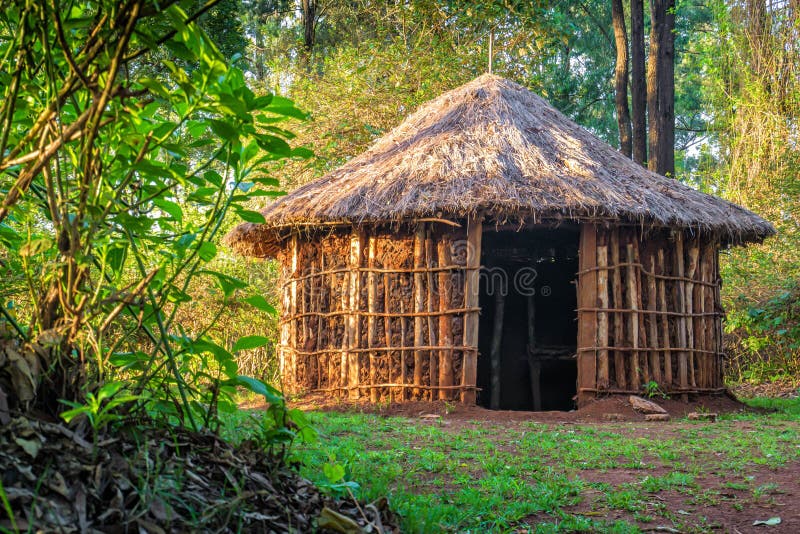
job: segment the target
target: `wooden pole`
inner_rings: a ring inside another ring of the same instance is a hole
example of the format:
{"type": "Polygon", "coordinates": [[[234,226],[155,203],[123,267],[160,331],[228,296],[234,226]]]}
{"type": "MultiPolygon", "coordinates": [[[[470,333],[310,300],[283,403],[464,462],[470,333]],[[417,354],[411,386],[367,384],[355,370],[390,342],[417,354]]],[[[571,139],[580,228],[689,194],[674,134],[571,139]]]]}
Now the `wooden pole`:
{"type": "MultiPolygon", "coordinates": [[[[462,373],[462,386],[461,401],[466,404],[475,404],[476,398],[477,366],[479,331],[479,312],[475,311],[465,312],[463,339],[463,345],[470,348],[465,349],[462,373]]],[[[481,263],[482,216],[468,218],[466,266],[464,296],[464,307],[470,309],[479,307],[479,271],[481,263]]]]}
{"type": "MultiPolygon", "coordinates": [[[[609,307],[608,281],[609,280],[608,263],[608,246],[597,246],[597,277],[598,299],[599,307],[605,309],[609,307]]],[[[602,390],[609,388],[609,356],[608,349],[603,348],[598,351],[598,379],[597,388],[602,390]]],[[[607,312],[599,312],[597,323],[597,346],[602,347],[608,347],[609,337],[609,321],[607,312]]]]}
{"type": "MultiPolygon", "coordinates": [[[[425,289],[424,284],[425,276],[421,271],[424,267],[425,233],[425,224],[419,224],[415,233],[413,254],[415,272],[413,276],[414,306],[414,346],[419,348],[425,344],[423,332],[425,318],[420,314],[425,311],[425,289]]],[[[423,371],[423,360],[425,355],[423,350],[415,348],[414,353],[414,370],[413,377],[415,386],[422,386],[424,378],[423,371]]],[[[412,392],[415,399],[420,399],[425,390],[416,387],[412,392]]]]}
{"type": "MultiPolygon", "coordinates": [[[[716,252],[715,244],[709,240],[704,248],[703,255],[703,264],[706,269],[702,279],[706,283],[714,283],[714,259],[716,252]]],[[[704,348],[709,351],[716,351],[714,344],[714,325],[716,318],[713,316],[703,316],[703,322],[704,348]]],[[[707,381],[706,386],[714,388],[718,386],[717,354],[706,354],[707,381]]],[[[714,312],[714,298],[712,286],[704,286],[703,292],[704,308],[704,313],[710,313],[714,312]]]]}
{"type": "Polygon", "coordinates": [[[636,281],[636,270],[634,266],[635,260],[633,248],[633,244],[627,242],[626,247],[626,254],[628,265],[626,270],[627,274],[627,286],[628,314],[628,330],[631,341],[631,352],[630,361],[631,371],[630,375],[631,379],[631,386],[634,391],[639,391],[641,386],[640,377],[639,350],[639,322],[638,303],[639,299],[638,292],[638,285],[636,281]]]}
{"type": "MultiPolygon", "coordinates": [[[[299,282],[296,295],[297,303],[295,307],[302,318],[299,322],[298,327],[298,336],[296,348],[304,350],[309,343],[310,337],[308,324],[309,318],[307,312],[310,305],[308,298],[311,294],[310,290],[308,287],[311,279],[307,278],[299,282]]],[[[297,381],[299,390],[310,389],[314,386],[310,382],[311,377],[312,363],[308,356],[297,354],[295,357],[295,374],[297,381]],[[300,367],[299,362],[300,358],[305,361],[305,375],[301,377],[297,376],[297,370],[300,367]]],[[[298,276],[302,276],[302,269],[298,260],[298,276]]],[[[311,268],[313,274],[313,264],[311,268]]]]}
{"type": "MultiPolygon", "coordinates": [[[[670,349],[671,345],[669,323],[669,317],[664,313],[660,318],[662,343],[663,353],[664,377],[664,382],[667,387],[671,388],[673,380],[673,369],[670,349]]],[[[658,306],[660,312],[667,312],[666,285],[666,281],[660,278],[657,282],[658,300],[658,306]]],[[[657,254],[658,268],[657,273],[663,275],[665,271],[665,254],[663,248],[659,248],[657,254]]]]}
{"type": "MultiPolygon", "coordinates": [[[[288,391],[290,389],[288,367],[290,354],[289,350],[290,336],[290,322],[283,322],[280,327],[280,342],[278,350],[280,375],[282,382],[283,388],[288,391]]],[[[290,285],[285,285],[282,292],[282,308],[281,313],[283,317],[291,317],[291,308],[290,285]]],[[[290,279],[291,275],[290,270],[290,264],[283,263],[282,273],[284,280],[290,279]]]]}
{"type": "MultiPolygon", "coordinates": [[[[613,308],[618,309],[623,308],[624,304],[622,301],[622,280],[620,268],[620,255],[619,232],[618,228],[614,228],[611,232],[610,240],[611,252],[611,262],[613,267],[612,276],[612,288],[613,308]]],[[[624,390],[627,389],[626,368],[624,356],[623,352],[619,350],[614,350],[615,374],[616,383],[617,387],[624,390]]],[[[620,312],[613,312],[614,328],[614,347],[620,347],[625,345],[623,330],[623,317],[620,312]]]]}
{"type": "MultiPolygon", "coordinates": [[[[377,316],[372,315],[378,311],[377,297],[378,289],[378,273],[374,272],[376,264],[376,252],[377,245],[375,235],[368,236],[368,265],[370,269],[367,275],[367,296],[368,310],[370,314],[367,318],[367,343],[369,348],[376,348],[377,338],[377,316]]],[[[369,375],[370,385],[378,384],[377,373],[377,352],[370,352],[368,361],[369,367],[369,375]]],[[[378,388],[370,388],[369,394],[371,402],[377,402],[379,397],[379,392],[378,388]]]]}
{"type": "Polygon", "coordinates": [[[400,377],[402,386],[400,392],[400,402],[405,401],[407,397],[407,389],[406,384],[408,384],[406,362],[406,334],[407,330],[406,326],[405,309],[405,301],[401,296],[400,303],[400,309],[401,313],[400,322],[400,333],[401,337],[400,348],[400,377]]]}
{"type": "MultiPolygon", "coordinates": [[[[647,310],[652,313],[648,314],[647,321],[649,328],[649,346],[655,349],[659,349],[658,324],[658,318],[655,312],[657,311],[656,266],[655,254],[650,250],[648,254],[647,295],[647,310]]],[[[652,379],[662,387],[668,386],[668,384],[664,384],[658,350],[651,350],[649,353],[650,372],[652,373],[652,379]]]]}
{"type": "MultiPolygon", "coordinates": [[[[314,289],[316,296],[316,307],[315,311],[319,313],[323,313],[323,296],[325,276],[323,273],[315,277],[314,289]]],[[[317,389],[322,388],[322,378],[323,372],[327,374],[327,361],[328,357],[326,353],[324,357],[326,365],[323,365],[323,352],[317,356],[318,364],[318,372],[317,389]]],[[[316,350],[322,349],[323,331],[324,329],[322,316],[318,316],[316,326],[317,331],[316,350]]],[[[325,260],[324,251],[320,248],[319,253],[320,269],[321,273],[325,271],[325,260]]]]}
{"type": "Polygon", "coordinates": [[[528,337],[527,355],[529,367],[530,379],[533,407],[534,411],[541,411],[542,407],[541,396],[541,362],[539,358],[536,358],[534,352],[536,348],[536,320],[535,295],[527,295],[527,315],[528,337]]]}
{"type": "MultiPolygon", "coordinates": [[[[579,263],[578,292],[577,299],[579,309],[595,308],[597,301],[597,273],[596,269],[597,261],[597,225],[585,223],[581,225],[579,249],[579,263]]],[[[578,405],[582,406],[592,399],[592,394],[584,391],[584,388],[595,389],[597,385],[597,353],[593,350],[580,350],[578,354],[577,370],[578,374],[578,405]]],[[[578,314],[578,349],[590,349],[596,346],[597,332],[597,314],[593,311],[583,311],[578,314]]]]}
{"type": "MultiPolygon", "coordinates": [[[[360,304],[360,273],[362,250],[362,237],[358,232],[354,231],[350,239],[350,250],[349,265],[350,269],[349,284],[349,313],[347,317],[347,326],[348,348],[353,349],[360,348],[360,322],[359,318],[360,304]]],[[[360,368],[359,353],[348,350],[347,367],[347,376],[349,399],[359,399],[360,391],[358,387],[360,383],[360,368]]]]}
{"type": "MultiPolygon", "coordinates": [[[[453,362],[452,315],[443,313],[439,318],[439,343],[442,348],[439,352],[439,385],[446,387],[453,386],[453,362]]],[[[439,306],[440,311],[444,312],[452,308],[451,301],[452,285],[452,274],[448,271],[441,270],[438,274],[439,306]]],[[[438,242],[437,249],[438,263],[439,267],[449,266],[451,262],[450,242],[449,238],[443,235],[438,242]]],[[[440,389],[438,393],[439,399],[447,400],[452,398],[452,390],[446,389],[440,389]]]]}
{"type": "MultiPolygon", "coordinates": [[[[384,327],[385,347],[387,347],[387,363],[388,383],[394,383],[392,370],[393,366],[392,353],[390,349],[392,346],[391,321],[391,317],[387,315],[383,317],[384,323],[384,327]]],[[[383,277],[384,287],[384,312],[388,313],[391,309],[390,304],[390,279],[388,273],[384,273],[383,277]]],[[[398,394],[396,390],[389,389],[387,393],[389,394],[389,398],[397,400],[398,394]]]]}
{"type": "Polygon", "coordinates": [[[297,391],[297,362],[298,354],[296,349],[298,348],[297,331],[297,326],[298,285],[297,281],[298,273],[298,264],[299,248],[298,237],[295,233],[291,239],[291,252],[292,256],[291,263],[290,305],[289,340],[288,348],[289,352],[288,369],[289,377],[288,381],[289,391],[297,391]]]}
{"type": "MultiPolygon", "coordinates": [[[[688,364],[689,380],[692,387],[697,387],[695,372],[696,366],[696,353],[695,351],[696,345],[693,316],[695,310],[694,289],[695,284],[692,282],[685,282],[685,301],[687,318],[686,323],[686,328],[688,355],[688,364]]],[[[688,254],[688,263],[686,271],[686,278],[691,279],[695,277],[698,265],[699,248],[697,244],[697,240],[693,240],[689,247],[688,254]]]]}
{"type": "MultiPolygon", "coordinates": [[[[436,318],[432,315],[435,310],[434,297],[434,276],[432,270],[433,266],[434,246],[431,229],[429,229],[426,235],[425,248],[425,263],[427,267],[426,280],[426,293],[427,311],[431,314],[427,316],[428,338],[428,346],[437,346],[436,326],[436,318]]],[[[438,384],[439,373],[438,366],[438,351],[429,351],[429,384],[431,387],[426,393],[430,400],[435,400],[437,396],[435,388],[438,384]]]]}
{"type": "Polygon", "coordinates": [[[722,316],[724,312],[721,299],[721,287],[722,281],[720,276],[719,263],[719,251],[715,246],[713,257],[713,276],[715,281],[714,292],[714,310],[719,314],[714,317],[715,329],[714,328],[715,347],[717,367],[716,373],[717,387],[723,386],[724,367],[723,354],[723,335],[722,316]]]}
{"type": "Polygon", "coordinates": [[[644,314],[640,311],[644,309],[644,301],[643,290],[644,282],[643,280],[644,272],[640,255],[639,245],[641,241],[637,241],[637,233],[634,231],[632,235],[633,243],[634,272],[637,289],[637,300],[636,298],[639,334],[639,347],[646,350],[640,350],[638,361],[640,361],[644,383],[650,383],[651,377],[647,348],[648,346],[648,338],[644,314]]]}
{"type": "Polygon", "coordinates": [[[503,293],[503,288],[495,288],[494,303],[494,314],[493,331],[491,343],[490,358],[491,376],[491,386],[490,409],[499,409],[500,403],[500,394],[501,382],[500,378],[501,364],[501,355],[503,328],[505,301],[505,296],[503,293]]]}
{"type": "MultiPolygon", "coordinates": [[[[679,385],[681,389],[689,389],[688,370],[687,337],[685,297],[685,284],[684,280],[676,280],[675,285],[676,311],[682,315],[677,318],[677,334],[679,351],[678,356],[678,371],[679,385]]],[[[674,274],[681,279],[685,276],[685,272],[684,243],[683,234],[680,230],[676,236],[675,243],[674,274]]],[[[684,401],[688,401],[688,396],[685,394],[682,395],[684,401]]]]}
{"type": "Polygon", "coordinates": [[[693,294],[694,310],[701,315],[693,317],[696,355],[695,353],[696,373],[696,382],[698,387],[709,387],[707,368],[708,355],[702,351],[707,349],[705,342],[705,326],[706,322],[705,311],[705,297],[704,293],[705,287],[704,283],[707,276],[707,268],[705,254],[705,246],[700,245],[698,240],[698,247],[699,251],[698,256],[697,277],[700,283],[694,284],[693,294]]]}

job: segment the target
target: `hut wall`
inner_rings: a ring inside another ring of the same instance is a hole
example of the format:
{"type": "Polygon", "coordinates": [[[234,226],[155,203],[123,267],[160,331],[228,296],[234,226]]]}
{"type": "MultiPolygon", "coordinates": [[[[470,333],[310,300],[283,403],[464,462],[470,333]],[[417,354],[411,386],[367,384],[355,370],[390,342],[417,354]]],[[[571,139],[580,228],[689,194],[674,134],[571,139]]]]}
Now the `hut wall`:
{"type": "Polygon", "coordinates": [[[668,394],[715,392],[723,389],[721,330],[722,311],[719,294],[718,242],[713,237],[661,230],[645,231],[640,228],[622,227],[605,228],[586,224],[582,228],[580,269],[578,282],[579,324],[579,405],[599,393],[638,393],[656,387],[668,394]]]}
{"type": "Polygon", "coordinates": [[[464,320],[476,310],[466,305],[465,295],[467,251],[465,229],[437,223],[421,223],[400,231],[371,229],[366,231],[336,232],[321,236],[295,236],[288,241],[279,258],[282,266],[282,299],[280,361],[285,390],[296,393],[317,391],[348,398],[368,398],[372,401],[424,399],[462,399],[475,391],[474,379],[465,383],[464,360],[475,354],[477,348],[464,346],[464,320]]]}

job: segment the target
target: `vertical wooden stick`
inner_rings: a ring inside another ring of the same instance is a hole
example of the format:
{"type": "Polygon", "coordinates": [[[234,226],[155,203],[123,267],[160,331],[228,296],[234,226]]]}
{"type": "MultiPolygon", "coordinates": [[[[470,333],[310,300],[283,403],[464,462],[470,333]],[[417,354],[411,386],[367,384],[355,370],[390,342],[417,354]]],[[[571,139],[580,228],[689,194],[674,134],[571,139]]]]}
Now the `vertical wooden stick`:
{"type": "Polygon", "coordinates": [[[359,348],[360,342],[360,274],[359,269],[361,265],[362,247],[362,236],[354,231],[350,238],[349,277],[349,311],[347,318],[348,356],[347,361],[348,391],[350,399],[358,399],[360,395],[360,363],[359,352],[351,350],[359,348]]]}
{"type": "Polygon", "coordinates": [[[292,256],[291,263],[290,306],[289,341],[289,358],[288,367],[289,377],[288,382],[290,387],[289,391],[297,391],[298,343],[298,326],[297,321],[298,299],[298,264],[299,248],[298,237],[295,233],[291,239],[291,252],[292,256]]]}
{"type": "MultiPolygon", "coordinates": [[[[316,323],[316,346],[318,366],[317,389],[321,389],[323,386],[322,376],[323,372],[327,373],[327,365],[323,365],[323,361],[327,362],[327,355],[323,350],[322,335],[324,328],[322,315],[318,315],[316,323]]],[[[325,275],[323,274],[325,270],[325,258],[323,249],[321,247],[319,251],[320,273],[314,277],[315,282],[313,286],[313,291],[315,291],[316,301],[315,311],[320,314],[324,313],[323,304],[323,296],[325,275]]]]}
{"type": "MultiPolygon", "coordinates": [[[[669,323],[669,317],[666,312],[668,311],[666,293],[666,284],[664,279],[657,280],[658,302],[658,308],[661,313],[659,317],[661,326],[662,345],[665,350],[663,352],[664,377],[664,383],[667,388],[671,388],[673,379],[673,369],[670,349],[671,345],[669,323]]],[[[665,274],[665,254],[663,248],[659,248],[657,252],[658,266],[657,273],[661,275],[665,274]]]]}
{"type": "MultiPolygon", "coordinates": [[[[452,285],[452,273],[447,270],[440,270],[438,276],[439,302],[439,344],[441,348],[439,352],[439,384],[444,387],[453,386],[453,361],[452,316],[446,312],[452,308],[451,301],[452,285]]],[[[438,242],[437,248],[438,264],[440,268],[449,267],[451,263],[450,240],[443,235],[438,242]]],[[[439,399],[446,400],[452,398],[452,389],[439,389],[439,399]]]]}
{"type": "MultiPolygon", "coordinates": [[[[423,313],[425,309],[425,289],[424,284],[425,276],[421,271],[424,267],[425,229],[425,224],[420,224],[415,232],[414,245],[414,267],[415,271],[413,276],[414,304],[414,375],[414,386],[423,386],[423,360],[425,355],[424,351],[418,348],[425,345],[423,333],[424,321],[423,313]]],[[[415,399],[421,399],[424,389],[416,387],[412,392],[415,399]]]]}
{"type": "Polygon", "coordinates": [[[664,386],[658,349],[660,348],[658,333],[658,317],[656,313],[657,309],[657,284],[655,276],[656,271],[655,256],[652,251],[649,251],[648,256],[647,293],[647,306],[648,314],[647,323],[649,327],[649,345],[653,350],[649,351],[650,371],[652,375],[652,379],[663,388],[664,386]]]}
{"type": "Polygon", "coordinates": [[[634,271],[637,290],[637,310],[639,334],[639,347],[645,350],[640,350],[638,360],[641,366],[644,383],[651,382],[651,375],[647,350],[648,344],[648,338],[644,315],[641,311],[644,307],[643,285],[645,285],[644,278],[644,271],[639,249],[641,241],[637,239],[637,234],[635,230],[632,237],[633,241],[634,271]]]}
{"type": "MultiPolygon", "coordinates": [[[[378,273],[374,272],[376,265],[376,252],[377,245],[375,235],[368,236],[368,263],[369,271],[367,275],[367,292],[368,310],[369,314],[367,318],[367,343],[369,348],[376,348],[377,336],[377,318],[376,314],[378,309],[377,299],[378,285],[378,273]]],[[[377,374],[377,353],[372,350],[369,354],[369,379],[371,387],[369,388],[370,400],[377,403],[379,396],[379,389],[373,386],[378,383],[377,374]]]]}
{"type": "MultiPolygon", "coordinates": [[[[388,384],[394,384],[392,370],[393,366],[392,351],[390,350],[392,346],[391,319],[389,315],[383,315],[384,327],[385,346],[387,350],[386,356],[387,362],[387,368],[388,384]]],[[[384,273],[383,277],[384,289],[384,305],[383,312],[387,314],[391,312],[390,301],[390,279],[388,273],[384,273]]],[[[387,393],[391,399],[397,400],[398,396],[397,390],[390,387],[387,393]]]]}
{"type": "Polygon", "coordinates": [[[401,380],[400,399],[401,402],[407,400],[407,389],[406,385],[407,383],[406,352],[405,348],[406,346],[406,319],[405,315],[406,311],[405,306],[405,302],[402,297],[400,300],[400,310],[401,314],[400,323],[400,333],[401,337],[400,350],[400,376],[401,380]]]}
{"type": "MultiPolygon", "coordinates": [[[[598,352],[598,389],[607,389],[609,386],[609,352],[607,348],[609,345],[609,324],[607,312],[599,312],[597,323],[597,346],[601,347],[598,352]]],[[[608,246],[597,246],[597,274],[598,304],[601,309],[607,309],[609,305],[608,282],[609,277],[608,266],[608,246]]]]}
{"type": "MultiPolygon", "coordinates": [[[[694,331],[694,322],[693,318],[695,311],[694,288],[695,284],[692,282],[686,282],[685,287],[685,301],[687,318],[686,323],[688,358],[689,381],[692,387],[697,387],[695,372],[696,365],[696,343],[694,331]]],[[[688,263],[686,273],[686,277],[690,279],[694,279],[697,270],[699,250],[697,240],[693,240],[689,247],[688,254],[688,263]]]]}
{"type": "Polygon", "coordinates": [[[280,376],[284,390],[290,391],[289,376],[289,360],[290,354],[289,350],[290,338],[290,325],[288,321],[291,315],[291,295],[289,282],[291,275],[290,270],[290,266],[283,262],[281,280],[283,283],[281,308],[281,316],[284,320],[280,327],[280,343],[278,348],[280,376]]]}
{"type": "Polygon", "coordinates": [[[494,303],[495,304],[493,330],[490,352],[490,366],[491,370],[490,377],[491,388],[490,405],[490,409],[498,409],[500,404],[500,393],[501,383],[500,377],[501,365],[501,355],[504,315],[505,303],[505,297],[502,288],[495,288],[494,303]]]}
{"type": "MultiPolygon", "coordinates": [[[[464,352],[464,357],[462,373],[462,386],[461,401],[467,404],[475,404],[476,398],[477,366],[479,322],[479,311],[469,311],[465,313],[463,338],[464,352]]],[[[466,309],[479,308],[479,281],[481,260],[482,216],[468,219],[467,240],[467,247],[464,297],[466,309]]]]}
{"type": "MultiPolygon", "coordinates": [[[[686,314],[685,295],[685,283],[682,279],[685,275],[684,241],[682,231],[679,231],[676,236],[675,243],[674,274],[682,280],[676,281],[676,287],[675,294],[676,302],[675,311],[679,313],[677,324],[677,332],[679,352],[678,355],[678,372],[679,384],[682,389],[688,389],[689,385],[688,374],[687,331],[685,312],[686,314]]],[[[683,394],[684,399],[688,400],[687,394],[683,394]]]]}
{"type": "MultiPolygon", "coordinates": [[[[622,280],[620,268],[620,257],[619,230],[615,227],[611,233],[610,239],[612,271],[612,286],[613,308],[617,310],[622,309],[624,305],[622,298],[622,280]]],[[[626,368],[624,356],[623,352],[618,348],[614,352],[615,374],[616,384],[618,388],[623,390],[627,389],[626,368]]],[[[613,312],[614,328],[614,341],[613,346],[617,347],[621,347],[625,345],[623,330],[623,317],[620,311],[613,312]]]]}
{"type": "Polygon", "coordinates": [[[597,329],[597,314],[594,310],[597,306],[597,225],[585,223],[581,225],[579,249],[579,269],[577,302],[579,310],[586,310],[578,313],[578,380],[578,405],[582,406],[592,399],[595,394],[591,391],[597,388],[597,353],[596,349],[597,329]]]}
{"type": "Polygon", "coordinates": [[[713,275],[715,283],[714,290],[714,310],[716,313],[714,320],[715,327],[714,332],[714,349],[716,353],[716,367],[715,376],[717,381],[716,388],[723,385],[724,368],[723,353],[723,331],[722,320],[724,312],[721,299],[721,281],[719,266],[719,251],[715,245],[713,257],[713,275]]]}
{"type": "Polygon", "coordinates": [[[636,281],[636,269],[633,264],[635,263],[634,248],[633,244],[627,242],[626,247],[626,255],[628,266],[626,270],[627,275],[628,325],[628,330],[631,341],[631,354],[630,358],[631,374],[631,386],[634,391],[638,391],[641,387],[639,353],[638,349],[639,345],[639,304],[638,285],[636,281]]]}
{"type": "MultiPolygon", "coordinates": [[[[434,276],[432,271],[433,267],[434,245],[432,237],[432,231],[429,229],[426,235],[425,248],[425,264],[427,268],[426,277],[426,293],[427,310],[429,314],[427,318],[428,336],[428,346],[432,347],[437,345],[436,327],[436,320],[434,316],[435,309],[434,296],[434,276]]],[[[438,365],[438,352],[434,350],[428,350],[429,366],[429,384],[431,387],[425,396],[431,400],[437,399],[437,390],[439,374],[438,365]]]]}
{"type": "MultiPolygon", "coordinates": [[[[714,242],[709,240],[704,248],[703,255],[703,262],[705,269],[703,279],[705,283],[714,283],[714,259],[716,252],[716,248],[714,242]]],[[[703,319],[704,348],[708,351],[715,351],[714,342],[714,329],[715,317],[712,315],[705,315],[703,319]]],[[[705,353],[707,373],[707,387],[718,387],[717,379],[718,371],[716,367],[717,354],[709,353],[705,353]]],[[[714,313],[714,302],[713,287],[708,285],[703,288],[704,312],[707,314],[714,313]]]]}
{"type": "Polygon", "coordinates": [[[693,294],[694,310],[696,314],[693,321],[694,327],[695,344],[696,380],[697,386],[703,388],[709,387],[708,381],[709,377],[707,370],[708,354],[704,352],[707,348],[705,344],[705,323],[706,319],[705,312],[705,281],[708,269],[705,254],[705,245],[699,247],[697,274],[697,278],[700,283],[695,283],[693,294]]]}

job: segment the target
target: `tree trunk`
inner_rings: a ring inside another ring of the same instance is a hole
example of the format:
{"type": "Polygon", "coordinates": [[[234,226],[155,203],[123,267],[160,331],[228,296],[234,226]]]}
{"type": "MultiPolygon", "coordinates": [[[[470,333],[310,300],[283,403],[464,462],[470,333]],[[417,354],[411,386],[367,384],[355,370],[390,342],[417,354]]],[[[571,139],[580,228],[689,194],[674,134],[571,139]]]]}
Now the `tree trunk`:
{"type": "Polygon", "coordinates": [[[625,25],[625,18],[622,0],[612,0],[612,16],[616,50],[615,83],[615,101],[620,142],[620,150],[626,157],[631,157],[632,153],[631,128],[631,121],[628,104],[628,64],[627,33],[625,25]]]}
{"type": "Polygon", "coordinates": [[[650,0],[651,16],[650,51],[647,76],[647,104],[649,120],[649,152],[648,167],[659,174],[674,176],[674,25],[674,0],[650,0]]]}
{"type": "Polygon", "coordinates": [[[644,13],[643,0],[631,0],[630,4],[631,12],[631,48],[630,53],[632,128],[632,153],[634,161],[643,165],[647,165],[647,92],[645,66],[644,21],[644,13]]]}
{"type": "Polygon", "coordinates": [[[304,32],[304,49],[306,60],[310,67],[310,59],[315,42],[316,12],[317,4],[317,0],[301,0],[301,20],[304,32]]]}

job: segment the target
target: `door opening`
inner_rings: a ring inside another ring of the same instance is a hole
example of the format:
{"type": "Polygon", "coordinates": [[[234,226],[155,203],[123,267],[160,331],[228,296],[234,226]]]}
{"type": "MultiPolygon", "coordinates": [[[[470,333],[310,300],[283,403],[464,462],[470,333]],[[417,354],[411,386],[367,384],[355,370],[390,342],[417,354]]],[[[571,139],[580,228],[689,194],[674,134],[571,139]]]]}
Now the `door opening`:
{"type": "Polygon", "coordinates": [[[577,228],[559,228],[516,231],[485,231],[482,240],[480,299],[481,314],[479,329],[478,385],[478,403],[488,408],[515,410],[568,410],[573,409],[577,386],[577,362],[576,358],[577,324],[575,279],[578,267],[578,253],[579,234],[577,228]]]}

